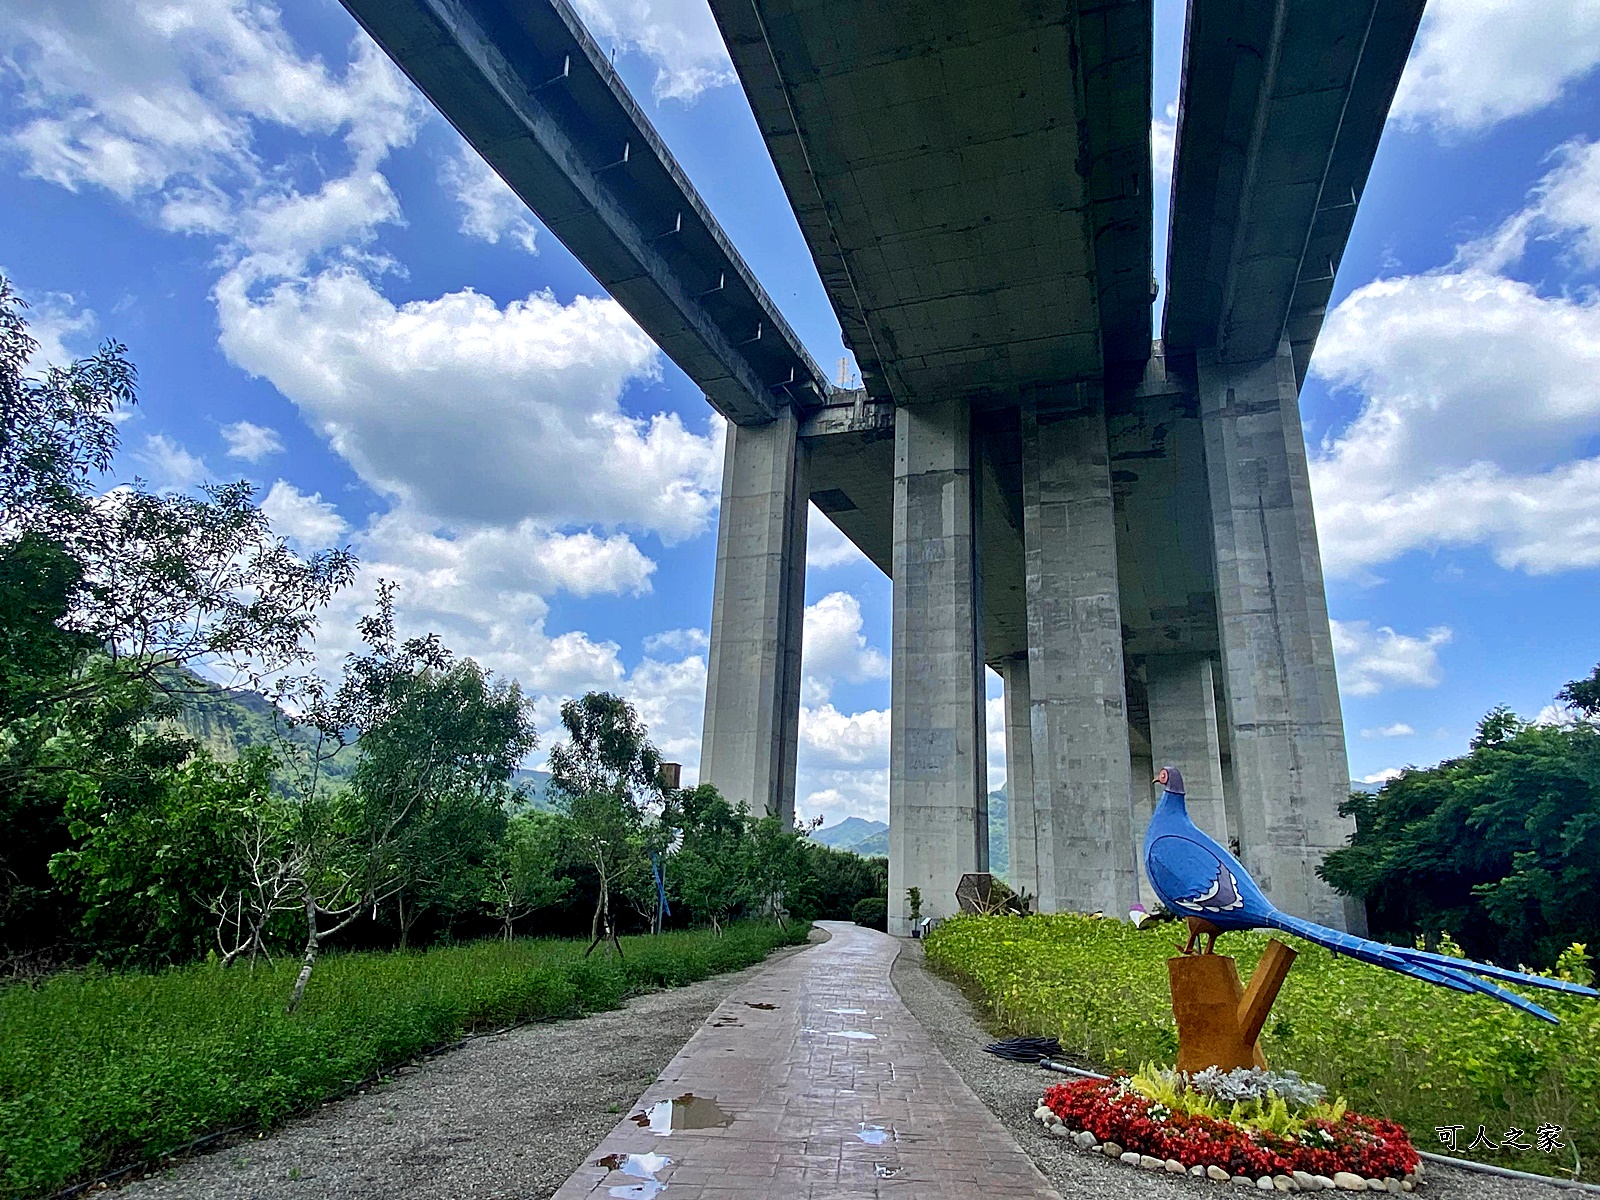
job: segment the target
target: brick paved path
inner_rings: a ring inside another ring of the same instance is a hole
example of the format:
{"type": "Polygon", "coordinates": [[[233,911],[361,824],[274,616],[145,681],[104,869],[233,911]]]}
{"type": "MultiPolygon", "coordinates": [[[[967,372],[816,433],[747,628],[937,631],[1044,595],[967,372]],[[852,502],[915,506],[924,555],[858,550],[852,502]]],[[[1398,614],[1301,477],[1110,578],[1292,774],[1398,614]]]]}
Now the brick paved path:
{"type": "Polygon", "coordinates": [[[1061,1200],[1014,1140],[951,1068],[895,992],[888,973],[899,946],[885,935],[844,923],[828,922],[832,940],[772,965],[722,1003],[622,1121],[558,1192],[554,1200],[697,1200],[787,1200],[880,1196],[897,1200],[1061,1200]]]}

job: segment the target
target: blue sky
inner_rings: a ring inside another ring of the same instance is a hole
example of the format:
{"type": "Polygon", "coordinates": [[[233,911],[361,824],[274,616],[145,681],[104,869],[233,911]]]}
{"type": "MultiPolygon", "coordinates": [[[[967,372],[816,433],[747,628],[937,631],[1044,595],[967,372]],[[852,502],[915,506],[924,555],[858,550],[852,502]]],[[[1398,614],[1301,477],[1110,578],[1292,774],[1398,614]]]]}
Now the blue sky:
{"type": "MultiPolygon", "coordinates": [[[[75,0],[11,0],[0,13],[0,263],[31,303],[43,361],[82,355],[107,336],[126,342],[141,371],[142,404],[124,423],[123,472],[171,489],[240,476],[257,482],[278,527],[307,549],[348,542],[365,561],[363,582],[328,614],[317,647],[328,663],[351,646],[353,618],[380,576],[400,582],[402,619],[524,684],[548,733],[560,698],[597,686],[636,700],[669,757],[697,763],[723,431],[702,398],[413,91],[333,0],[75,0]]],[[[1379,154],[1303,399],[1354,776],[1364,778],[1460,752],[1482,712],[1501,702],[1533,717],[1600,656],[1600,179],[1600,7],[1592,0],[1433,0],[1379,154]]],[[[578,6],[694,182],[819,362],[831,368],[844,355],[837,326],[702,0],[580,0],[578,6]]],[[[815,515],[810,558],[799,810],[804,814],[884,816],[887,804],[889,582],[815,515]]],[[[1160,238],[1181,49],[1182,4],[1158,0],[1155,109],[1160,238]]],[[[991,731],[991,778],[1005,775],[998,729],[991,731]]]]}

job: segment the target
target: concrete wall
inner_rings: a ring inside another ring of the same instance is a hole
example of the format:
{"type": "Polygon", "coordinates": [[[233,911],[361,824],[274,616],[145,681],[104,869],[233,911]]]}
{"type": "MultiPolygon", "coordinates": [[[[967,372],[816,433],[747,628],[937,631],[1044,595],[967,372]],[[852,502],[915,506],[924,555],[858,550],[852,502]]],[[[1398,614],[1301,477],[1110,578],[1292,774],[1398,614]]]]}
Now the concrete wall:
{"type": "Polygon", "coordinates": [[[731,802],[746,801],[755,813],[776,814],[793,823],[804,607],[805,554],[809,495],[806,446],[797,438],[797,422],[789,409],[776,420],[763,426],[728,426],[717,547],[700,780],[714,784],[731,802]]]}
{"type": "Polygon", "coordinates": [[[978,625],[980,602],[976,552],[976,514],[970,410],[963,400],[949,400],[896,410],[892,623],[889,932],[904,936],[909,930],[906,888],[921,888],[923,914],[940,919],[957,911],[954,891],[962,873],[987,870],[987,803],[983,657],[978,625]]]}
{"type": "Polygon", "coordinates": [[[1286,911],[1339,929],[1362,924],[1361,917],[1314,874],[1324,854],[1344,843],[1353,826],[1336,812],[1349,789],[1348,765],[1292,358],[1286,342],[1274,358],[1250,364],[1220,364],[1210,355],[1199,356],[1198,379],[1212,512],[1219,627],[1241,859],[1271,900],[1286,911]]]}

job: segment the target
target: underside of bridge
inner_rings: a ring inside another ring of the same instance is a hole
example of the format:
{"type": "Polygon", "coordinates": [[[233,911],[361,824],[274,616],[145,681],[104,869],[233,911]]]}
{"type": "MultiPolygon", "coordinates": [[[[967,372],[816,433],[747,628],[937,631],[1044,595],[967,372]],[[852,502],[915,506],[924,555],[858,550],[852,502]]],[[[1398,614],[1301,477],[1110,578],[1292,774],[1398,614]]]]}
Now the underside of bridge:
{"type": "Polygon", "coordinates": [[[345,4],[522,197],[729,418],[700,777],[757,809],[793,815],[808,500],[893,579],[890,931],[907,931],[906,888],[920,887],[925,914],[949,915],[960,874],[987,869],[984,665],[1004,678],[1011,879],[1045,910],[1124,912],[1145,893],[1136,847],[1150,810],[1152,766],[1182,766],[1195,820],[1236,848],[1266,893],[1284,910],[1340,927],[1361,922],[1314,874],[1323,854],[1344,842],[1348,772],[1297,396],[1423,0],[1190,0],[1161,339],[1154,342],[1151,179],[1151,0],[884,0],[710,0],[746,93],[863,379],[855,392],[828,386],[564,0],[345,0],[345,4]]]}

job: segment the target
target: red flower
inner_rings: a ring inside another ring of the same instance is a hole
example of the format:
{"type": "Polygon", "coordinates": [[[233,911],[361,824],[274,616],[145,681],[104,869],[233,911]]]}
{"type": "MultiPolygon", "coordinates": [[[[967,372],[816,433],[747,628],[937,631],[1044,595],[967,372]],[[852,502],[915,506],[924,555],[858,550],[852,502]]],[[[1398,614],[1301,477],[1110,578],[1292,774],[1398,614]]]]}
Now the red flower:
{"type": "Polygon", "coordinates": [[[1130,1151],[1178,1161],[1185,1166],[1217,1165],[1233,1174],[1286,1174],[1294,1170],[1330,1176],[1342,1170],[1368,1177],[1400,1177],[1414,1170],[1419,1160],[1403,1127],[1391,1121],[1347,1112],[1339,1121],[1311,1120],[1299,1138],[1250,1129],[1201,1114],[1176,1112],[1159,1121],[1150,1116],[1151,1102],[1139,1094],[1122,1090],[1117,1081],[1078,1080],[1049,1087],[1042,1100],[1069,1128],[1089,1130],[1099,1141],[1113,1141],[1130,1151]]]}

